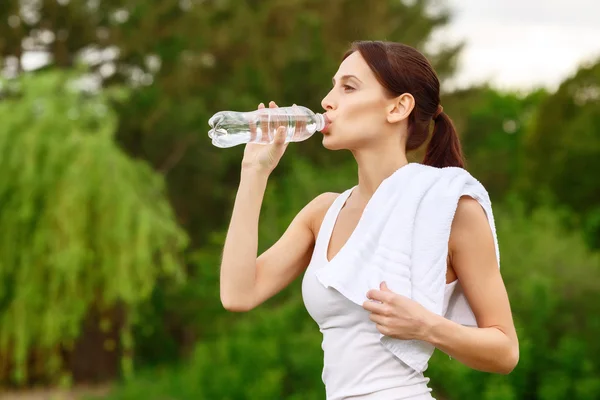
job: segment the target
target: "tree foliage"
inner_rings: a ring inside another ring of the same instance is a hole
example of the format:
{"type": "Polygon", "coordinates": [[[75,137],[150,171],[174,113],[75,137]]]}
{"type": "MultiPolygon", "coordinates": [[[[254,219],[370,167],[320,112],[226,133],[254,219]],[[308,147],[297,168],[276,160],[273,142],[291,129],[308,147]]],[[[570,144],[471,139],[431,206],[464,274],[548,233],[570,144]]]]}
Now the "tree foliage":
{"type": "Polygon", "coordinates": [[[106,310],[119,304],[128,315],[119,333],[125,350],[131,351],[131,327],[135,320],[136,307],[147,299],[161,276],[184,277],[180,257],[188,238],[175,221],[170,205],[164,196],[164,181],[145,163],[132,160],[114,144],[114,135],[117,119],[108,102],[109,92],[89,95],[79,90],[73,75],[55,72],[39,74],[23,74],[19,80],[2,81],[4,100],[0,102],[0,169],[3,177],[0,182],[0,349],[3,371],[12,366],[16,383],[23,383],[26,379],[28,357],[33,350],[47,356],[46,374],[52,376],[61,370],[60,353],[71,349],[79,336],[83,320],[91,309],[106,310]]]}
{"type": "MultiPolygon", "coordinates": [[[[79,379],[84,368],[97,372],[101,367],[89,353],[99,350],[124,355],[123,372],[130,372],[133,359],[142,376],[119,387],[111,398],[263,398],[322,399],[320,333],[303,308],[299,280],[247,316],[225,312],[220,305],[218,264],[239,176],[242,148],[215,149],[205,135],[209,116],[220,109],[247,110],[272,99],[281,105],[296,103],[318,110],[342,55],[354,39],[398,40],[424,50],[432,32],[446,23],[450,15],[433,0],[390,0],[368,3],[357,0],[246,0],[167,0],[152,2],[137,0],[8,0],[1,4],[0,53],[8,78],[0,84],[0,164],[5,177],[0,185],[0,380],[22,382],[79,379]],[[33,50],[48,53],[51,64],[34,73],[22,74],[20,57],[33,50]],[[84,63],[88,91],[75,90],[73,67],[84,63]],[[98,339],[88,327],[111,332],[110,340],[98,339]],[[187,277],[183,285],[174,286],[169,278],[187,277]],[[80,351],[79,364],[68,358],[80,351]]],[[[598,246],[600,219],[598,203],[599,64],[585,66],[554,93],[539,91],[524,95],[477,87],[443,95],[443,105],[456,124],[464,146],[469,170],[489,189],[495,204],[505,278],[521,340],[521,363],[509,377],[474,372],[438,352],[427,371],[435,391],[450,398],[516,399],[553,398],[592,399],[599,390],[599,350],[594,340],[600,333],[597,304],[599,256],[586,248],[578,230],[583,225],[589,243],[598,246]]],[[[316,195],[326,191],[342,191],[355,184],[356,168],[349,152],[328,152],[316,138],[289,147],[269,183],[260,219],[259,252],[277,241],[297,212],[316,195]]],[[[442,79],[451,76],[460,45],[451,43],[435,52],[426,52],[442,79]]],[[[420,151],[408,156],[419,162],[420,151]]]]}
{"type": "Polygon", "coordinates": [[[542,103],[537,112],[535,124],[529,132],[525,142],[525,162],[526,170],[520,184],[528,197],[534,204],[549,200],[569,206],[579,218],[587,233],[589,243],[600,249],[600,180],[597,175],[600,166],[600,59],[593,64],[584,66],[571,78],[564,81],[556,92],[542,103]]]}
{"type": "MultiPolygon", "coordinates": [[[[379,39],[400,41],[423,49],[433,31],[449,22],[449,13],[441,7],[433,14],[434,0],[399,1],[387,0],[367,4],[358,0],[334,0],[325,2],[314,0],[286,1],[274,0],[230,1],[164,0],[156,4],[141,0],[58,1],[54,0],[10,0],[0,13],[0,20],[12,21],[13,25],[0,25],[0,52],[7,59],[21,54],[30,46],[49,52],[55,66],[70,67],[79,59],[86,59],[104,85],[124,82],[133,88],[130,99],[119,108],[118,141],[129,154],[146,160],[156,169],[166,175],[170,199],[181,223],[196,245],[207,239],[209,233],[226,223],[228,204],[235,189],[241,150],[220,151],[213,149],[206,135],[210,115],[223,109],[254,110],[260,102],[276,101],[280,105],[303,104],[318,111],[343,53],[354,39],[379,39]]],[[[319,164],[331,165],[347,158],[347,153],[332,154],[323,150],[318,141],[310,141],[289,152],[306,157],[319,164]]],[[[428,53],[441,77],[447,77],[452,73],[460,45],[449,43],[439,51],[428,53]]],[[[277,173],[283,173],[289,168],[285,160],[277,173]]]]}

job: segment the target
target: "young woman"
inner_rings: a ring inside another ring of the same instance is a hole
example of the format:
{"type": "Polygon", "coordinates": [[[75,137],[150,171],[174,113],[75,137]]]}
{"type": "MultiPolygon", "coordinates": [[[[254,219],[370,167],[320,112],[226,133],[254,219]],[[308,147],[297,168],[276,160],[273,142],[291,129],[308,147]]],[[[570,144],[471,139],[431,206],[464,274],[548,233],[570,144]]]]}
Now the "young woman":
{"type": "Polygon", "coordinates": [[[475,198],[460,196],[452,222],[448,243],[444,311],[448,308],[453,292],[460,290],[467,300],[477,324],[465,326],[430,311],[420,304],[389,289],[385,282],[365,293],[366,302],[359,307],[333,288],[321,285],[314,273],[327,265],[345,245],[359,223],[366,205],[385,179],[409,165],[405,152],[419,148],[426,140],[433,123],[433,132],[422,164],[432,168],[463,167],[460,143],[452,123],[440,104],[439,81],[428,60],[415,49],[399,43],[372,41],[355,42],[345,55],[333,80],[333,87],[322,101],[329,124],[323,135],[323,147],[332,150],[350,150],[357,162],[358,182],[354,188],[341,194],[327,193],[319,195],[300,211],[281,238],[257,259],[257,237],[259,214],[268,178],[285,151],[284,129],[278,130],[273,145],[247,144],[243,158],[241,179],[224,248],[221,269],[221,301],[226,309],[239,312],[253,309],[280,291],[303,273],[303,294],[305,305],[323,334],[324,365],[323,376],[328,399],[395,399],[432,400],[430,389],[422,371],[411,368],[382,345],[380,339],[382,335],[401,340],[417,340],[429,343],[455,359],[474,369],[503,374],[511,372],[518,362],[519,348],[508,297],[499,269],[493,234],[484,210],[475,198]]]}

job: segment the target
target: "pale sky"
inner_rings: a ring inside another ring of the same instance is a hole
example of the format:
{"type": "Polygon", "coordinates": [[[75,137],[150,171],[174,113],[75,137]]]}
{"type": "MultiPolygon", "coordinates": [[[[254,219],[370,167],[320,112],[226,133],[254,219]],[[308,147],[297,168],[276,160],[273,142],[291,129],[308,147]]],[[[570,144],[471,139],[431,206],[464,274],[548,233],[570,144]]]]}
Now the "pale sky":
{"type": "MultiPolygon", "coordinates": [[[[467,41],[460,58],[457,77],[448,83],[448,87],[463,87],[488,81],[498,89],[517,89],[528,90],[542,86],[552,90],[563,80],[574,74],[580,64],[600,58],[600,0],[438,0],[442,4],[448,4],[453,14],[452,22],[445,28],[436,32],[430,43],[467,41]]],[[[44,62],[44,58],[36,54],[27,54],[23,61],[26,66],[34,67],[44,62]]]]}
{"type": "Polygon", "coordinates": [[[433,42],[460,39],[467,42],[460,59],[458,74],[452,86],[464,86],[485,81],[491,82],[493,86],[503,89],[530,89],[541,86],[553,89],[564,79],[574,74],[580,64],[600,58],[600,1],[594,0],[446,0],[454,15],[449,26],[436,34],[433,42]]]}

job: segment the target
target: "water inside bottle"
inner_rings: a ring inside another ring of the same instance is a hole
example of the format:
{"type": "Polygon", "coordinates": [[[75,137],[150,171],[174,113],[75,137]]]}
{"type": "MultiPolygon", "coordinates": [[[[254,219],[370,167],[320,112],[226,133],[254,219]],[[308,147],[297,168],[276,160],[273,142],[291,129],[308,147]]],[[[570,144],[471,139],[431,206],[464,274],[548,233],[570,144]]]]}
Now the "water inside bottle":
{"type": "Polygon", "coordinates": [[[317,129],[317,122],[308,115],[292,115],[287,113],[277,114],[273,114],[273,110],[266,111],[261,120],[260,112],[246,113],[242,113],[224,112],[215,114],[209,121],[209,125],[213,128],[209,131],[209,136],[212,140],[213,145],[223,148],[235,146],[241,144],[248,143],[269,144],[273,142],[275,132],[279,126],[286,126],[286,142],[304,140],[311,136],[317,129]]]}
{"type": "Polygon", "coordinates": [[[225,129],[217,128],[219,129],[211,129],[209,132],[209,136],[212,140],[212,144],[217,147],[222,148],[227,148],[235,146],[241,144],[248,143],[251,138],[251,134],[248,132],[244,132],[233,135],[228,133],[225,129]]]}
{"type": "Polygon", "coordinates": [[[207,135],[212,139],[212,144],[221,148],[227,148],[244,143],[249,139],[250,133],[240,129],[240,125],[244,125],[248,123],[241,113],[230,113],[223,112],[215,114],[209,121],[211,128],[207,135]]]}

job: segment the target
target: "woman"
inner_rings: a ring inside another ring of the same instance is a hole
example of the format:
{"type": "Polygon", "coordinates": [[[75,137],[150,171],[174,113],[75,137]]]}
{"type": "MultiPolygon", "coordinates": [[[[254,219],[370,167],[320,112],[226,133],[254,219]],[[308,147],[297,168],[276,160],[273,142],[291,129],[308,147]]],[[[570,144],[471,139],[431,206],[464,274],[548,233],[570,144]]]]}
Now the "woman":
{"type": "Polygon", "coordinates": [[[508,298],[499,269],[492,232],[484,211],[476,199],[466,196],[460,197],[452,222],[448,248],[444,305],[446,310],[453,291],[462,289],[476,320],[476,326],[465,326],[429,311],[420,304],[389,289],[385,282],[368,292],[361,309],[334,289],[321,286],[314,275],[316,271],[335,257],[350,237],[360,220],[366,205],[382,182],[408,164],[406,152],[420,147],[426,140],[432,122],[434,127],[423,164],[438,168],[463,166],[460,143],[451,121],[440,106],[438,78],[426,58],[413,48],[399,43],[363,41],[354,43],[345,56],[333,80],[333,88],[322,101],[329,124],[323,135],[323,146],[331,150],[347,149],[353,153],[358,166],[358,184],[345,194],[327,193],[319,195],[300,211],[281,238],[257,260],[257,237],[259,213],[268,178],[285,151],[284,130],[278,130],[273,145],[247,144],[244,155],[240,183],[224,248],[221,269],[221,301],[229,311],[249,311],[270,298],[303,273],[303,295],[308,311],[318,324],[323,334],[324,365],[323,376],[328,399],[433,399],[422,371],[412,369],[384,348],[378,339],[383,335],[398,339],[425,341],[468,366],[477,370],[505,374],[513,370],[519,359],[518,340],[513,322],[508,298]]]}

